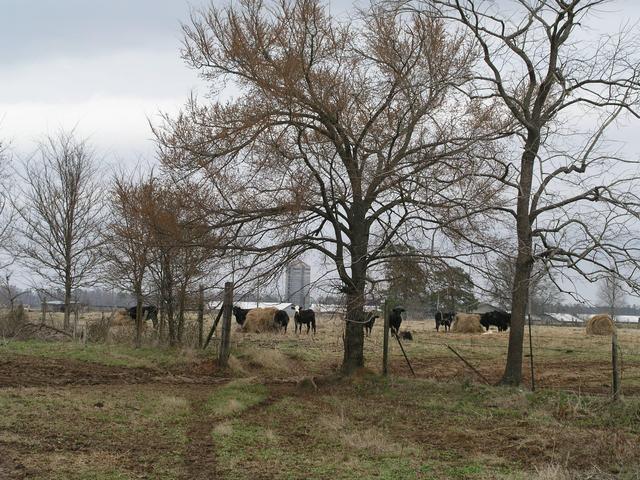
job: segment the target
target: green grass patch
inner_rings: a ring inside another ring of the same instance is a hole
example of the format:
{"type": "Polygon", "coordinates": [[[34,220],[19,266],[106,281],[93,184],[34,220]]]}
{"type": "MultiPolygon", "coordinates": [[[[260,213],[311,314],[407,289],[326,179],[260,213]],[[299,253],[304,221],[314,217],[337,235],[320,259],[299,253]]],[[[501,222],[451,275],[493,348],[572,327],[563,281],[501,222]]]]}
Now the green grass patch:
{"type": "Polygon", "coordinates": [[[46,358],[69,359],[112,366],[135,367],[166,367],[191,363],[197,356],[202,355],[200,352],[175,350],[177,349],[144,347],[138,349],[122,345],[100,344],[89,344],[85,346],[71,342],[16,341],[12,341],[4,345],[0,345],[0,355],[28,355],[46,358]]]}
{"type": "Polygon", "coordinates": [[[239,380],[230,383],[214,391],[209,397],[206,402],[205,411],[218,417],[225,417],[238,414],[245,410],[266,400],[268,393],[267,387],[261,384],[251,383],[239,380]]]}

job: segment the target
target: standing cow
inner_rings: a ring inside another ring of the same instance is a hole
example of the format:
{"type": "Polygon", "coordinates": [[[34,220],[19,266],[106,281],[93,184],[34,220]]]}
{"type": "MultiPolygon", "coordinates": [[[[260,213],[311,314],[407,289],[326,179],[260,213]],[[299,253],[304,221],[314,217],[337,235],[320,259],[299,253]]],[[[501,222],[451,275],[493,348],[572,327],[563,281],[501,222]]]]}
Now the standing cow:
{"type": "Polygon", "coordinates": [[[435,317],[436,331],[439,331],[441,324],[445,329],[445,333],[450,330],[452,324],[455,317],[455,312],[444,312],[436,311],[435,317]]]}
{"type": "Polygon", "coordinates": [[[246,319],[247,315],[250,310],[251,309],[245,309],[237,306],[233,306],[232,311],[235,317],[238,324],[242,326],[244,323],[246,319]]]}
{"type": "Polygon", "coordinates": [[[397,336],[402,322],[402,313],[406,311],[403,307],[394,307],[389,315],[389,325],[393,334],[397,336]]]}
{"type": "Polygon", "coordinates": [[[367,315],[366,320],[364,324],[365,334],[368,336],[370,336],[376,319],[379,318],[379,314],[378,316],[375,312],[368,312],[367,315]]]}
{"type": "Polygon", "coordinates": [[[483,327],[488,331],[490,326],[493,325],[497,327],[498,331],[507,331],[510,326],[511,319],[511,315],[512,314],[496,310],[482,314],[481,314],[480,318],[480,322],[483,327]]]}
{"type": "Polygon", "coordinates": [[[295,329],[295,333],[298,333],[298,327],[301,334],[302,328],[302,324],[305,324],[307,327],[307,335],[311,329],[315,335],[316,329],[315,312],[311,309],[302,309],[296,305],[295,308],[294,319],[295,329]]]}
{"type": "MultiPolygon", "coordinates": [[[[141,307],[141,319],[144,321],[151,320],[154,328],[157,328],[158,314],[158,308],[154,305],[147,305],[141,307]]],[[[129,317],[136,321],[137,315],[137,306],[133,306],[127,310],[129,317]]]]}
{"type": "Polygon", "coordinates": [[[279,310],[275,313],[274,318],[274,323],[279,326],[280,329],[283,329],[285,334],[286,334],[288,323],[289,325],[289,316],[286,311],[282,310],[279,310]]]}

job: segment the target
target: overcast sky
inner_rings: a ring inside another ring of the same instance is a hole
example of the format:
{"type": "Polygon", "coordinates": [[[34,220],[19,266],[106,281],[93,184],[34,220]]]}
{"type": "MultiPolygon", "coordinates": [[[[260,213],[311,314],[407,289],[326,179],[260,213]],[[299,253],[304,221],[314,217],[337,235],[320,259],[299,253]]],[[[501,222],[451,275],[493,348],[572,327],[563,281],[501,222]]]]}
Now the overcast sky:
{"type": "MultiPolygon", "coordinates": [[[[159,110],[175,111],[198,82],[196,74],[185,66],[179,57],[180,37],[180,22],[188,18],[189,6],[185,0],[0,0],[0,136],[11,139],[14,149],[22,153],[33,148],[32,142],[48,132],[76,126],[82,136],[88,136],[102,154],[114,160],[151,153],[152,147],[147,119],[157,114],[159,110]]],[[[206,4],[204,0],[190,0],[192,5],[206,4]]]]}
{"type": "MultiPolygon", "coordinates": [[[[153,119],[160,111],[177,111],[193,89],[198,89],[199,83],[196,73],[188,68],[180,58],[181,22],[188,21],[190,8],[209,5],[207,0],[60,0],[0,0],[0,138],[9,138],[15,151],[21,153],[32,150],[37,139],[60,128],[77,127],[82,136],[88,136],[103,156],[113,161],[123,161],[143,155],[151,155],[153,150],[147,118],[153,119]]],[[[348,2],[340,1],[331,6],[342,9],[348,2]]]]}
{"type": "MultiPolygon", "coordinates": [[[[88,136],[102,154],[113,161],[125,161],[129,158],[152,154],[153,147],[147,119],[152,119],[161,111],[175,112],[193,89],[203,91],[195,72],[186,67],[180,58],[181,22],[187,21],[190,8],[208,5],[207,0],[36,0],[0,0],[0,134],[0,138],[10,138],[16,152],[27,152],[33,149],[33,141],[60,128],[77,127],[81,135],[88,136]]],[[[614,28],[624,21],[640,17],[640,1],[621,0],[608,7],[602,14],[604,24],[614,28]]],[[[352,5],[348,0],[330,2],[333,11],[343,11],[352,5]]]]}
{"type": "MultiPolygon", "coordinates": [[[[209,0],[57,0],[0,0],[0,138],[10,140],[14,153],[24,155],[34,150],[36,140],[61,128],[68,129],[75,127],[82,137],[88,137],[100,156],[112,164],[121,162],[134,163],[140,159],[150,160],[154,154],[148,119],[154,120],[160,111],[173,113],[181,106],[192,90],[204,91],[195,72],[186,67],[180,57],[181,23],[187,21],[190,8],[208,5],[209,0]]],[[[615,32],[624,22],[636,22],[640,15],[640,3],[636,0],[619,0],[602,11],[598,28],[615,32]]],[[[621,137],[631,143],[629,151],[637,153],[638,130],[635,126],[620,132],[621,137]]],[[[348,0],[330,1],[333,12],[344,12],[353,4],[348,0]]]]}

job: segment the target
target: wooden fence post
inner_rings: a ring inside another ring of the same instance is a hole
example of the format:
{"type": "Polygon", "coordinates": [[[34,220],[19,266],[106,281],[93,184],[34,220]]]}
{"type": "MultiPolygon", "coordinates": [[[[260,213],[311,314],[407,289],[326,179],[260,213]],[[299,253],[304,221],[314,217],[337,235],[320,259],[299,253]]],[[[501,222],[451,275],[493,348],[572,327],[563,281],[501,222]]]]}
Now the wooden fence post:
{"type": "Polygon", "coordinates": [[[225,367],[228,365],[228,360],[230,351],[230,337],[231,321],[233,297],[233,283],[226,281],[224,289],[223,314],[220,344],[218,355],[218,361],[219,365],[225,367]]]}
{"type": "Polygon", "coordinates": [[[202,348],[203,344],[204,326],[204,286],[200,284],[199,288],[198,311],[198,319],[197,317],[198,325],[198,347],[202,348]]]}
{"type": "Polygon", "coordinates": [[[210,342],[216,329],[220,319],[222,317],[223,311],[224,310],[222,305],[220,305],[220,308],[215,320],[211,328],[203,347],[203,349],[206,349],[210,342]]]}
{"type": "Polygon", "coordinates": [[[617,402],[620,400],[621,388],[620,371],[619,367],[618,354],[618,344],[617,333],[614,329],[612,336],[612,363],[613,377],[612,382],[613,396],[613,400],[617,402]]]}
{"type": "Polygon", "coordinates": [[[388,361],[389,339],[389,315],[388,302],[389,301],[385,300],[383,310],[383,321],[384,319],[383,328],[383,366],[382,370],[385,377],[388,373],[388,361]]]}

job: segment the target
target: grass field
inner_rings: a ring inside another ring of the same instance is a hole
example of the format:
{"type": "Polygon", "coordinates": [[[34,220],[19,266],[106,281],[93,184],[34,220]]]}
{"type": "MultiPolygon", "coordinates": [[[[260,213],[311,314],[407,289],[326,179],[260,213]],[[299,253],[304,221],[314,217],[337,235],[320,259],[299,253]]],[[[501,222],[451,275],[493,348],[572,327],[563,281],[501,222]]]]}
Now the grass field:
{"type": "Polygon", "coordinates": [[[189,348],[171,350],[149,346],[138,350],[123,344],[89,344],[85,347],[71,342],[7,342],[0,347],[0,478],[69,479],[348,479],[357,478],[396,479],[640,479],[640,334],[639,330],[619,330],[623,364],[623,403],[610,403],[610,338],[586,336],[581,329],[561,327],[533,327],[536,392],[487,385],[444,345],[451,345],[491,383],[498,381],[504,364],[508,334],[469,335],[436,333],[431,322],[406,322],[403,326],[414,333],[414,341],[403,343],[417,376],[413,378],[396,342],[392,343],[389,377],[380,376],[382,338],[379,324],[365,341],[367,368],[347,380],[334,374],[342,359],[341,321],[327,318],[320,320],[317,335],[249,335],[233,331],[230,369],[217,368],[214,348],[204,352],[189,348]]]}

